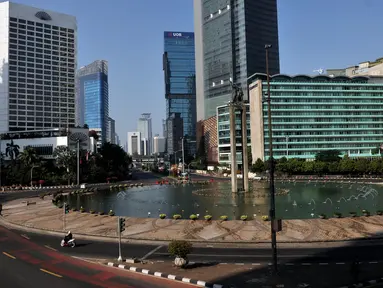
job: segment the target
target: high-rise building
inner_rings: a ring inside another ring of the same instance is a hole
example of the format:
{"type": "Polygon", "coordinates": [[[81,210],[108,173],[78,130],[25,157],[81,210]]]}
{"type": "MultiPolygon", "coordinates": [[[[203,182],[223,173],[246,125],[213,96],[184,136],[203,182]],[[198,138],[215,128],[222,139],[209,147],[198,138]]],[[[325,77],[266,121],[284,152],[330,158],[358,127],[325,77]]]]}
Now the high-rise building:
{"type": "Polygon", "coordinates": [[[115,144],[120,146],[121,144],[120,138],[118,134],[116,132],[115,135],[115,144]]]}
{"type": "Polygon", "coordinates": [[[141,147],[148,147],[144,149],[144,155],[151,155],[152,151],[152,141],[153,143],[152,134],[152,121],[151,114],[149,113],[143,113],[139,119],[138,120],[137,127],[137,131],[141,133],[141,141],[145,139],[146,142],[147,140],[147,144],[146,144],[141,147]]]}
{"type": "Polygon", "coordinates": [[[82,67],[77,72],[76,79],[77,83],[76,88],[76,102],[77,125],[87,124],[91,129],[100,131],[101,136],[99,140],[100,143],[105,143],[108,139],[109,104],[108,75],[108,63],[104,60],[97,60],[90,64],[82,67]]]}
{"type": "Polygon", "coordinates": [[[127,153],[131,155],[141,155],[141,133],[139,132],[128,132],[127,135],[127,153]]]}
{"type": "Polygon", "coordinates": [[[166,138],[158,135],[157,135],[153,137],[153,153],[156,154],[164,153],[165,151],[166,142],[166,138]]]}
{"type": "MultiPolygon", "coordinates": [[[[318,152],[333,150],[339,151],[341,155],[347,155],[352,158],[367,157],[381,157],[380,153],[374,154],[374,150],[382,146],[383,124],[383,77],[369,76],[356,76],[352,77],[342,76],[329,77],[324,75],[318,75],[313,77],[306,75],[291,76],[285,75],[275,75],[270,78],[271,90],[270,95],[273,104],[271,108],[273,147],[273,158],[278,159],[283,157],[313,160],[318,152]]],[[[265,160],[269,159],[269,138],[268,127],[267,102],[261,101],[267,90],[267,78],[265,74],[260,74],[253,77],[250,87],[250,121],[252,156],[253,162],[258,159],[265,160]]]]}
{"type": "Polygon", "coordinates": [[[117,144],[116,141],[115,123],[115,120],[113,118],[109,117],[108,120],[108,132],[107,141],[113,144],[117,144]]]}
{"type": "Polygon", "coordinates": [[[265,73],[266,69],[265,60],[265,44],[271,44],[273,48],[269,52],[269,71],[270,75],[279,74],[279,55],[277,9],[277,0],[194,0],[195,41],[197,102],[197,120],[206,119],[216,114],[216,108],[227,103],[232,97],[232,91],[231,82],[241,85],[243,89],[245,99],[248,99],[248,77],[255,73],[265,73]]]}
{"type": "Polygon", "coordinates": [[[186,32],[164,32],[164,45],[163,66],[165,82],[166,114],[166,118],[170,117],[173,113],[179,113],[183,121],[183,131],[184,135],[188,135],[188,139],[195,139],[196,135],[196,106],[195,65],[195,57],[194,53],[195,49],[194,40],[194,33],[186,32]]]}
{"type": "Polygon", "coordinates": [[[54,128],[75,126],[75,73],[77,62],[77,22],[74,16],[41,9],[7,1],[0,3],[0,17],[2,21],[0,28],[1,41],[0,48],[1,67],[0,72],[1,77],[0,92],[0,132],[49,129],[54,128]]]}
{"type": "Polygon", "coordinates": [[[184,135],[183,126],[184,128],[183,122],[183,118],[182,118],[180,113],[173,113],[167,120],[167,152],[170,156],[171,155],[177,152],[182,149],[182,144],[181,140],[184,135]]]}

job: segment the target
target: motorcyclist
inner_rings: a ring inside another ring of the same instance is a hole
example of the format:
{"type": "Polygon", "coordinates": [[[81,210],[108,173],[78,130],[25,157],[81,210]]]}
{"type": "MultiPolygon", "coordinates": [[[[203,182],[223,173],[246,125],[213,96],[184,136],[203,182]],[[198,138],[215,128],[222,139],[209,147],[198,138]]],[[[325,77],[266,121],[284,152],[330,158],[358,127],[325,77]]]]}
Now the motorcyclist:
{"type": "Polygon", "coordinates": [[[72,235],[71,231],[68,231],[64,238],[64,242],[67,243],[69,243],[67,242],[73,238],[72,235]]]}

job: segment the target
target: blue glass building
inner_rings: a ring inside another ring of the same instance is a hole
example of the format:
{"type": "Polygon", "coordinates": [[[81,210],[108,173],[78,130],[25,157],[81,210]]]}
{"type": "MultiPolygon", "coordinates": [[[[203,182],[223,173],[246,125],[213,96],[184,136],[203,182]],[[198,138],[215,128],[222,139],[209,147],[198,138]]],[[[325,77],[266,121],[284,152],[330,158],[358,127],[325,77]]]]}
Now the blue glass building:
{"type": "Polygon", "coordinates": [[[103,60],[99,60],[79,69],[77,76],[77,125],[87,124],[91,130],[93,129],[100,133],[100,143],[107,141],[109,125],[109,102],[108,85],[107,62],[103,60]]]}
{"type": "MultiPolygon", "coordinates": [[[[187,135],[192,142],[195,141],[196,133],[196,103],[195,70],[194,33],[184,32],[164,32],[164,46],[163,65],[165,85],[166,111],[166,116],[167,120],[174,113],[180,113],[181,117],[183,120],[184,132],[184,136],[187,135]]],[[[190,147],[192,153],[194,153],[195,147],[190,147]]]]}

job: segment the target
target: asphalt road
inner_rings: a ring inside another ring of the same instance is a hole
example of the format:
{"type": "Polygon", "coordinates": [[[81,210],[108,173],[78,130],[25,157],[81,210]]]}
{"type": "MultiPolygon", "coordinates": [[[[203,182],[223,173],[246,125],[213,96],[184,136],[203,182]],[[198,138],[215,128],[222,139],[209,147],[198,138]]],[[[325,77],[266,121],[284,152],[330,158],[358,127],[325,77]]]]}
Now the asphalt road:
{"type": "MultiPolygon", "coordinates": [[[[383,243],[375,243],[368,246],[350,246],[339,248],[286,248],[278,250],[279,261],[283,263],[289,262],[310,263],[352,262],[356,260],[364,262],[383,262],[383,243]]],[[[93,257],[101,259],[112,259],[118,257],[118,243],[93,241],[77,239],[76,241],[78,245],[73,249],[59,247],[62,237],[58,237],[49,235],[28,233],[16,231],[15,232],[42,246],[48,246],[68,255],[83,257],[93,257]]],[[[189,256],[190,261],[197,262],[239,263],[267,263],[271,262],[271,250],[262,248],[225,248],[203,247],[194,247],[192,252],[189,256]]],[[[167,251],[166,245],[130,244],[122,244],[122,254],[123,258],[136,258],[145,260],[158,261],[172,260],[167,251]]]]}
{"type": "Polygon", "coordinates": [[[24,288],[26,287],[31,288],[52,287],[59,288],[86,288],[91,287],[114,288],[160,288],[165,287],[176,288],[191,288],[191,285],[169,281],[165,279],[151,277],[105,266],[91,263],[66,256],[53,249],[46,246],[41,246],[28,239],[24,238],[19,235],[0,226],[0,263],[1,287],[24,288]]]}

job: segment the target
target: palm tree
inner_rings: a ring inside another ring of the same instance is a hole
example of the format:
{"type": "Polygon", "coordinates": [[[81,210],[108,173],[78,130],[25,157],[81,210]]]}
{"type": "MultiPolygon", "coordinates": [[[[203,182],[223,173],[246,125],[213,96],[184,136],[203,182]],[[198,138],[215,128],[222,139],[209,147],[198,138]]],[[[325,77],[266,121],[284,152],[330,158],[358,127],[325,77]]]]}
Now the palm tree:
{"type": "Polygon", "coordinates": [[[26,147],[22,153],[20,153],[20,157],[19,158],[25,167],[27,167],[32,168],[30,167],[37,165],[40,160],[40,158],[37,153],[35,149],[31,147],[26,147]]]}
{"type": "Polygon", "coordinates": [[[19,153],[20,146],[16,144],[15,145],[12,139],[11,142],[6,144],[6,153],[5,153],[8,158],[8,155],[11,159],[11,161],[13,161],[18,157],[19,153]]]}

